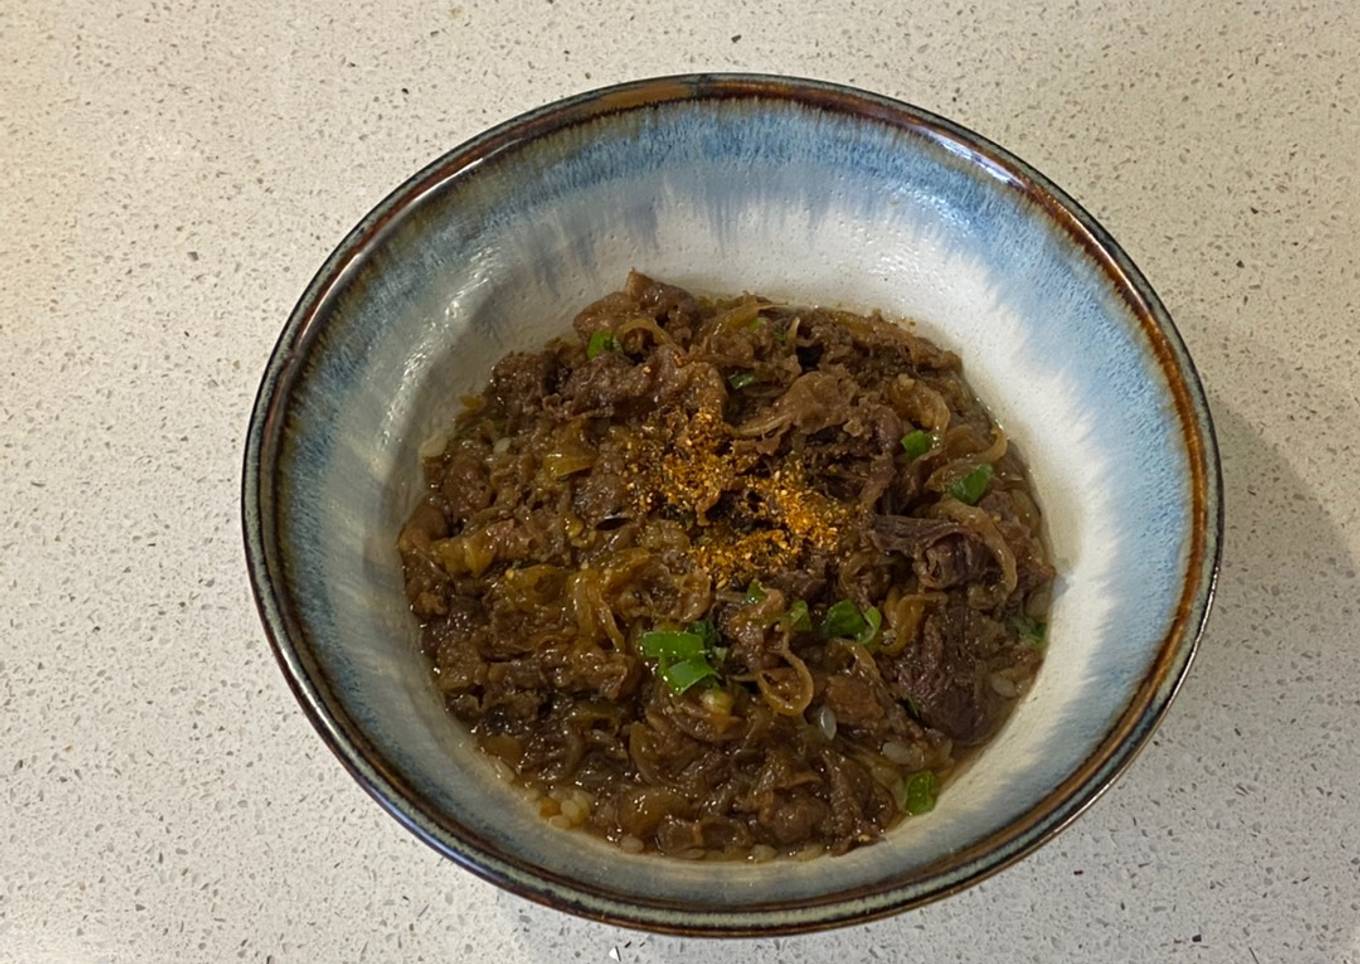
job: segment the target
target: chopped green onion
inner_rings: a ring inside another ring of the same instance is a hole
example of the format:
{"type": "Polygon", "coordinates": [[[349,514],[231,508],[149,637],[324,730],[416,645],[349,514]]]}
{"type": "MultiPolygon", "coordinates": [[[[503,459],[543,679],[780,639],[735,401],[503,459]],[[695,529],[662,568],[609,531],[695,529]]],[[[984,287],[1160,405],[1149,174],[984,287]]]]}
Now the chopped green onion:
{"type": "Polygon", "coordinates": [[[612,351],[617,350],[618,346],[616,339],[610,331],[606,329],[596,330],[590,337],[587,346],[587,358],[592,360],[605,351],[612,351]]]}
{"type": "Polygon", "coordinates": [[[1046,625],[1023,614],[1012,619],[1011,624],[1018,634],[1021,642],[1034,648],[1039,649],[1044,647],[1046,625]]]}
{"type": "Polygon", "coordinates": [[[644,633],[640,641],[643,655],[649,658],[666,661],[683,660],[695,657],[703,658],[706,648],[704,638],[697,633],[689,632],[659,630],[644,633]]]}
{"type": "Polygon", "coordinates": [[[709,620],[700,620],[692,623],[687,627],[687,632],[698,635],[702,639],[705,649],[712,649],[717,643],[720,637],[716,626],[709,620]]]}
{"type": "Polygon", "coordinates": [[[911,775],[904,782],[900,798],[902,809],[909,814],[916,815],[927,813],[934,809],[938,792],[938,780],[933,771],[925,770],[911,775]]]}
{"type": "Polygon", "coordinates": [[[723,646],[713,646],[711,652],[714,661],[719,665],[724,664],[731,647],[723,646]]]}
{"type": "Polygon", "coordinates": [[[665,629],[648,631],[641,636],[640,647],[645,657],[657,660],[657,672],[677,694],[682,693],[701,680],[718,676],[718,672],[710,661],[710,654],[720,663],[727,657],[728,648],[716,645],[720,637],[717,629],[711,621],[701,620],[691,623],[687,631],[665,629]]]}
{"type": "Polygon", "coordinates": [[[930,434],[922,430],[914,430],[901,438],[901,444],[909,458],[915,459],[927,453],[934,446],[934,440],[930,434]]]}
{"type": "Polygon", "coordinates": [[[748,605],[763,601],[766,597],[766,593],[764,588],[758,580],[753,579],[749,585],[746,592],[745,601],[748,605]]]}
{"type": "Polygon", "coordinates": [[[910,714],[917,719],[921,720],[921,712],[917,703],[909,696],[905,696],[901,699],[910,714]]]}
{"type": "Polygon", "coordinates": [[[788,330],[782,326],[776,326],[773,330],[773,337],[778,344],[783,345],[787,343],[788,337],[788,330]]]}
{"type": "Polygon", "coordinates": [[[785,615],[785,622],[790,629],[797,632],[804,632],[811,631],[812,625],[809,609],[805,600],[798,599],[794,602],[785,615]]]}
{"type": "Polygon", "coordinates": [[[706,658],[701,655],[681,660],[662,667],[660,674],[676,694],[683,693],[701,680],[717,677],[717,672],[709,663],[706,658]]]}
{"type": "Polygon", "coordinates": [[[747,324],[747,328],[751,330],[758,330],[762,325],[767,323],[769,319],[766,319],[757,314],[758,315],[747,324]]]}
{"type": "Polygon", "coordinates": [[[735,390],[740,390],[752,384],[756,381],[756,377],[752,372],[742,371],[729,376],[728,381],[729,385],[735,390]]]}
{"type": "Polygon", "coordinates": [[[822,621],[821,631],[824,636],[856,639],[866,629],[867,623],[854,603],[849,600],[840,600],[828,609],[822,621]]]}
{"type": "Polygon", "coordinates": [[[976,504],[984,493],[993,475],[993,467],[987,463],[982,463],[962,478],[953,483],[950,489],[950,494],[959,501],[969,505],[976,504]]]}
{"type": "Polygon", "coordinates": [[[856,642],[866,646],[874,645],[878,637],[882,622],[882,615],[876,607],[871,607],[863,612],[865,627],[855,636],[856,642]]]}

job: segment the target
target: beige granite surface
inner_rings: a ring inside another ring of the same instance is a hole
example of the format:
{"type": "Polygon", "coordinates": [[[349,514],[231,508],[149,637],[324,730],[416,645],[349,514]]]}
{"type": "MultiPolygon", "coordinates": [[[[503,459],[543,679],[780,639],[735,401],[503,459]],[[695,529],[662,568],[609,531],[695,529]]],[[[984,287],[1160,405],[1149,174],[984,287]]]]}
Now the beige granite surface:
{"type": "Polygon", "coordinates": [[[695,964],[748,960],[1360,962],[1360,239],[1360,8],[1354,2],[1266,3],[795,2],[599,3],[547,0],[488,3],[8,0],[0,15],[0,961],[680,961],[695,964]],[[1202,371],[1220,431],[1227,500],[1226,552],[1216,612],[1190,679],[1157,737],[1123,780],[1073,827],[1031,858],[967,893],[888,921],[821,936],[719,944],[652,937],[571,919],[499,892],[418,845],[346,776],[305,722],[264,644],[244,580],[237,507],[241,437],[259,373],[287,311],[330,248],[373,203],[417,167],[491,123],[567,93],[635,76],[700,69],[747,69],[808,75],[865,86],[944,113],[1014,149],[1076,195],[1122,242],[1163,296],[1202,371]]]}

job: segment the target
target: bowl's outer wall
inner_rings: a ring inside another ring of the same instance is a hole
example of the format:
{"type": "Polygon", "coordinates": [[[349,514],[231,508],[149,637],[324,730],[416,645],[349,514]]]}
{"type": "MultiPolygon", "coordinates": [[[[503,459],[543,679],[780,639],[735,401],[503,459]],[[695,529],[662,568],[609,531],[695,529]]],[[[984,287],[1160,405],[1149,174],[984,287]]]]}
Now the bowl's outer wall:
{"type": "Polygon", "coordinates": [[[1021,853],[1074,814],[1122,765],[1175,690],[1205,612],[1216,558],[1217,493],[1211,432],[1198,385],[1158,303],[1123,256],[1082,231],[1028,169],[937,119],[870,98],[883,121],[793,97],[673,97],[560,126],[528,138],[459,149],[386,201],[335,254],[299,306],[265,378],[246,462],[247,539],[263,615],[301,700],[350,768],[396,815],[440,849],[517,890],[585,914],[669,929],[791,929],[877,914],[954,889],[1021,853]],[[922,331],[963,355],[968,378],[1030,462],[1062,578],[1050,625],[1050,656],[1032,692],[994,743],[950,787],[935,814],[906,823],[885,843],[814,863],[724,867],[637,857],[548,827],[492,778],[462,729],[440,707],[403,597],[394,535],[419,492],[419,448],[443,429],[459,395],[479,388],[496,358],[562,333],[581,305],[618,286],[630,267],[709,292],[755,291],[778,298],[868,308],[919,320],[922,331]]]}

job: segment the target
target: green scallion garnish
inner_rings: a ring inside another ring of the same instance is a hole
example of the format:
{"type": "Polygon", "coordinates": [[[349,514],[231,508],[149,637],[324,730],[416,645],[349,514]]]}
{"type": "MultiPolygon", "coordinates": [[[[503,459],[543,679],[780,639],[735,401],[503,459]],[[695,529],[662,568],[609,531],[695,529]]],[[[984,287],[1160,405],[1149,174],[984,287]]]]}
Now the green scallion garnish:
{"type": "Polygon", "coordinates": [[[656,672],[678,695],[702,680],[720,676],[713,663],[721,664],[727,655],[727,648],[717,645],[721,636],[711,621],[701,620],[690,624],[687,630],[658,629],[643,633],[639,641],[642,655],[657,662],[656,672]]]}
{"type": "Polygon", "coordinates": [[[669,662],[704,656],[707,648],[704,637],[695,632],[656,630],[643,633],[640,642],[642,652],[645,657],[669,662]]]}
{"type": "Polygon", "coordinates": [[[901,441],[901,445],[909,458],[915,459],[925,454],[933,447],[934,441],[930,434],[922,430],[915,430],[904,436],[901,441]]]}
{"type": "Polygon", "coordinates": [[[900,797],[901,808],[910,815],[921,815],[934,809],[938,793],[938,779],[933,771],[925,770],[913,774],[904,781],[900,797]]]}
{"type": "Polygon", "coordinates": [[[829,607],[820,626],[822,635],[827,637],[857,639],[867,626],[867,622],[853,602],[849,600],[841,600],[829,607]]]}
{"type": "Polygon", "coordinates": [[[758,603],[766,599],[766,593],[764,588],[758,580],[753,579],[748,586],[745,597],[745,603],[750,604],[758,603]]]}
{"type": "Polygon", "coordinates": [[[784,619],[788,627],[794,632],[809,632],[812,628],[811,615],[806,601],[799,599],[794,602],[785,615],[784,619]]]}
{"type": "Polygon", "coordinates": [[[604,352],[618,350],[618,344],[611,331],[605,329],[594,331],[588,341],[586,350],[587,358],[592,360],[604,352]]]}
{"type": "Polygon", "coordinates": [[[1045,624],[1024,615],[1018,615],[1011,622],[1011,626],[1018,634],[1021,642],[1036,649],[1042,649],[1045,643],[1045,634],[1046,628],[1045,624]]]}
{"type": "Polygon", "coordinates": [[[985,492],[988,485],[994,474],[993,467],[987,463],[982,463],[963,477],[952,484],[949,491],[952,496],[959,501],[969,505],[975,505],[985,492]]]}
{"type": "Polygon", "coordinates": [[[856,642],[866,646],[872,646],[877,642],[882,622],[881,612],[875,607],[870,606],[862,615],[865,625],[863,629],[855,636],[856,642]]]}
{"type": "Polygon", "coordinates": [[[756,381],[756,377],[752,372],[743,371],[732,374],[728,379],[729,385],[735,390],[740,390],[752,384],[756,381]]]}
{"type": "Polygon", "coordinates": [[[718,676],[717,672],[704,656],[700,655],[662,666],[660,674],[675,693],[683,693],[700,681],[718,676]]]}
{"type": "Polygon", "coordinates": [[[700,636],[706,649],[711,649],[719,642],[720,634],[711,620],[700,620],[692,623],[687,627],[687,632],[700,636]]]}

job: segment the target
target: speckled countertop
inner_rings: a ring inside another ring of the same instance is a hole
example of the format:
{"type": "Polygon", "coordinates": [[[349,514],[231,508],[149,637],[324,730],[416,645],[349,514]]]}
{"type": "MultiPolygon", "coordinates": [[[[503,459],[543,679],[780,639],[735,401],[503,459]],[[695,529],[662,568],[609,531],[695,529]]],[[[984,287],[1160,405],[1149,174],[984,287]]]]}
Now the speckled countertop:
{"type": "Polygon", "coordinates": [[[0,961],[681,961],[697,964],[751,960],[1070,961],[1360,961],[1360,272],[1360,9],[1353,2],[1196,4],[962,3],[699,2],[684,16],[652,4],[525,0],[494,4],[17,0],[0,6],[0,763],[0,961]],[[265,645],[244,580],[237,502],[242,433],[259,374],[286,313],[330,248],[367,209],[411,171],[491,123],[565,94],[627,77],[709,68],[791,72],[861,85],[940,111],[1011,147],[1073,193],[1117,236],[1162,294],[1201,368],[1218,424],[1228,498],[1226,551],[1218,603],[1196,667],[1157,737],[1122,781],[1072,828],[1031,858],[971,891],[921,911],[831,935],[719,944],[658,938],[574,920],[507,895],[436,857],[378,810],[329,755],[300,713],[265,645]]]}

